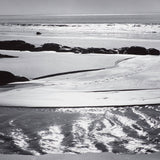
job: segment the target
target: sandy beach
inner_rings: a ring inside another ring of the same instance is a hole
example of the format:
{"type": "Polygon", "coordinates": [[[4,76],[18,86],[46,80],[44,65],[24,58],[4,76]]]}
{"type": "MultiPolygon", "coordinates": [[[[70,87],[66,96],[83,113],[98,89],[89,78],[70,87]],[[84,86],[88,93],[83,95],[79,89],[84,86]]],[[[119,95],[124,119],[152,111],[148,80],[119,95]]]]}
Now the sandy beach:
{"type": "Polygon", "coordinates": [[[17,56],[20,58],[8,59],[0,59],[0,65],[1,69],[12,73],[30,78],[30,82],[13,83],[13,85],[3,86],[0,97],[1,101],[1,105],[8,106],[21,106],[32,107],[36,106],[43,107],[62,107],[98,106],[131,105],[138,104],[158,104],[160,101],[159,96],[159,70],[155,70],[159,67],[160,58],[156,56],[147,56],[125,55],[101,55],[97,54],[79,55],[72,53],[39,52],[35,53],[28,52],[6,51],[2,51],[2,53],[17,56]],[[36,80],[33,80],[34,78],[44,76],[57,74],[55,73],[63,73],[59,76],[52,76],[36,80]],[[74,74],[62,74],[71,71],[75,71],[74,74]],[[81,70],[83,71],[79,73],[75,72],[81,70]],[[89,69],[97,69],[92,71],[89,69]],[[35,63],[36,60],[39,63],[35,63]],[[89,71],[85,72],[85,70],[89,70],[89,71]]]}

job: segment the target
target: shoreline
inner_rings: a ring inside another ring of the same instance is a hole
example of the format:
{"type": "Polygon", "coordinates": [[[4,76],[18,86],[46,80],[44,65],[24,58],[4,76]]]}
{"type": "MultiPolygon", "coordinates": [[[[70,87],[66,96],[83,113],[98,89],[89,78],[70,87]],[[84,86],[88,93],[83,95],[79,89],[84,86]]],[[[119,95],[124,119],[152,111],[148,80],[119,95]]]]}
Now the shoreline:
{"type": "Polygon", "coordinates": [[[111,160],[119,160],[121,159],[126,160],[130,159],[131,160],[159,160],[160,155],[159,151],[158,153],[148,154],[149,155],[143,154],[138,154],[134,155],[126,154],[122,154],[104,153],[89,153],[76,155],[72,154],[48,154],[40,156],[34,156],[26,155],[28,156],[20,155],[8,155],[0,154],[0,158],[2,158],[4,160],[14,160],[12,159],[21,160],[51,160],[55,159],[59,160],[73,160],[71,159],[78,160],[111,160]]]}
{"type": "Polygon", "coordinates": [[[85,108],[86,109],[101,108],[115,108],[119,109],[117,108],[129,107],[127,108],[134,107],[139,107],[154,106],[160,106],[160,103],[155,103],[149,104],[150,103],[146,104],[136,104],[126,105],[128,104],[121,105],[123,104],[119,105],[109,105],[95,106],[91,105],[93,106],[45,106],[47,107],[43,106],[22,106],[6,105],[1,105],[0,103],[0,108],[13,109],[23,109],[21,110],[27,109],[25,110],[32,109],[47,109],[45,110],[50,109],[48,110],[52,109],[56,110],[57,109],[81,109],[85,108]]]}

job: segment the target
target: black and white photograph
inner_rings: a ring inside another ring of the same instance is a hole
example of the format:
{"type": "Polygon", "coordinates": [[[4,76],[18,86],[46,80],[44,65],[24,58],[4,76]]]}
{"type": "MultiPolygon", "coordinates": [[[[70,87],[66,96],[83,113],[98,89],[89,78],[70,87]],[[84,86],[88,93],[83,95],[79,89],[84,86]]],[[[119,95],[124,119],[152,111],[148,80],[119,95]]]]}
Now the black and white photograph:
{"type": "Polygon", "coordinates": [[[0,0],[0,160],[160,160],[160,0],[0,0]]]}

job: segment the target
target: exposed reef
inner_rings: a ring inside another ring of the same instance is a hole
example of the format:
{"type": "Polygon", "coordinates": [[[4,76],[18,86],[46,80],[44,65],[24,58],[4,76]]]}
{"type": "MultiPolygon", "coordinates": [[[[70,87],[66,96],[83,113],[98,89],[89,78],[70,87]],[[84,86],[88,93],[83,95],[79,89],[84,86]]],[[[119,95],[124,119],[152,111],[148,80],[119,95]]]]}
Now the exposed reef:
{"type": "Polygon", "coordinates": [[[160,51],[154,48],[151,48],[147,49],[143,47],[139,46],[135,46],[118,48],[110,49],[103,48],[99,48],[89,47],[91,48],[73,47],[65,46],[55,43],[46,43],[38,47],[36,47],[32,44],[24,42],[26,41],[16,40],[12,40],[14,41],[0,41],[0,49],[3,50],[13,50],[26,51],[30,51],[34,52],[39,51],[48,51],[65,52],[69,52],[85,54],[93,53],[100,54],[125,54],[142,55],[160,55],[160,51]]]}
{"type": "Polygon", "coordinates": [[[0,71],[0,85],[5,85],[9,83],[16,82],[17,82],[29,81],[30,80],[25,77],[16,76],[13,74],[9,72],[5,71],[0,71]]]}
{"type": "Polygon", "coordinates": [[[0,41],[0,49],[5,50],[12,50],[27,51],[34,51],[35,50],[35,46],[29,43],[23,42],[25,41],[18,40],[14,40],[12,41],[0,41]]]}

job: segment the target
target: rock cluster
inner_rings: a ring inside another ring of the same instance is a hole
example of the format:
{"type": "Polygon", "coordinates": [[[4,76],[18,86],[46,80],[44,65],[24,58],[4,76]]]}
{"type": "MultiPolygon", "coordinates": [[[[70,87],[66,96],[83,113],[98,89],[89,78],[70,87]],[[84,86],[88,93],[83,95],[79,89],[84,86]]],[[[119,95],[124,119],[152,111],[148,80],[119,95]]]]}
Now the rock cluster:
{"type": "Polygon", "coordinates": [[[9,83],[16,82],[30,81],[25,77],[15,76],[15,75],[9,72],[5,71],[0,71],[0,85],[5,85],[9,83]]]}
{"type": "Polygon", "coordinates": [[[29,43],[23,42],[25,41],[18,40],[14,40],[12,41],[0,41],[0,49],[5,50],[13,50],[28,51],[34,51],[35,47],[35,46],[29,43]]]}
{"type": "Polygon", "coordinates": [[[48,51],[65,52],[71,52],[85,54],[93,53],[102,54],[126,54],[143,55],[160,55],[160,51],[154,48],[151,48],[147,49],[143,47],[137,46],[125,47],[112,49],[100,48],[95,48],[93,47],[89,48],[75,47],[63,46],[59,44],[53,43],[46,43],[39,47],[35,47],[33,44],[27,43],[23,41],[17,40],[13,40],[15,41],[0,41],[0,49],[7,50],[11,50],[28,51],[48,51]]]}
{"type": "Polygon", "coordinates": [[[143,47],[137,46],[133,46],[131,47],[125,47],[118,49],[120,54],[128,54],[143,55],[160,55],[160,51],[156,49],[152,48],[147,49],[143,47]]]}
{"type": "Polygon", "coordinates": [[[36,32],[36,35],[41,35],[43,33],[39,32],[36,32]]]}

